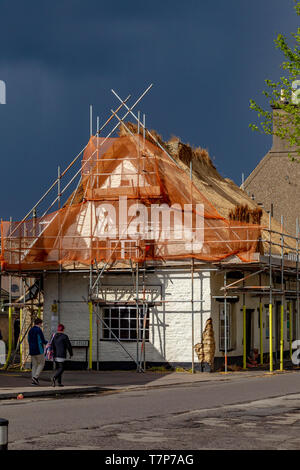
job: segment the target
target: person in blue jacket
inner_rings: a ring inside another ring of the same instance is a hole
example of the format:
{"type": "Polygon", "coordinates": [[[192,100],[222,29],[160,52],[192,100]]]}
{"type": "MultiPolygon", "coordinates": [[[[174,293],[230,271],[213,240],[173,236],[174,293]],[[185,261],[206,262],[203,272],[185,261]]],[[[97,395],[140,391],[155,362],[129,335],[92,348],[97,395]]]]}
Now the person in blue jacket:
{"type": "Polygon", "coordinates": [[[29,352],[31,356],[32,362],[32,385],[39,385],[39,376],[43,369],[45,364],[44,347],[48,342],[45,340],[43,332],[40,326],[42,323],[42,319],[36,318],[34,321],[34,326],[30,330],[28,334],[29,352]]]}

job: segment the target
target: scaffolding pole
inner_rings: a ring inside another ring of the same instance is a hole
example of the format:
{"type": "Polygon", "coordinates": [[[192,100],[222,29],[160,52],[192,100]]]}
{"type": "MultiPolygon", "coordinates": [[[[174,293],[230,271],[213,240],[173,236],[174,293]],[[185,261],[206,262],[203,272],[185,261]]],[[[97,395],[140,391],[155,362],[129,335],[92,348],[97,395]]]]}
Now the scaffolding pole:
{"type": "Polygon", "coordinates": [[[89,358],[88,369],[91,370],[92,370],[92,356],[93,338],[93,304],[90,300],[88,303],[89,309],[89,358]]]}
{"type": "Polygon", "coordinates": [[[300,219],[296,218],[296,329],[295,334],[297,339],[299,336],[299,324],[300,312],[299,307],[300,309],[299,296],[299,220],[300,219]]]}
{"type": "MultiPolygon", "coordinates": [[[[224,337],[225,361],[225,373],[227,373],[227,330],[227,290],[225,290],[224,295],[224,337]]],[[[228,272],[224,271],[224,286],[226,286],[227,280],[227,273],[228,272]]]]}
{"type": "Polygon", "coordinates": [[[283,293],[284,291],[284,253],[283,249],[284,243],[283,229],[284,219],[282,215],[281,217],[281,245],[282,243],[281,252],[281,289],[282,293],[281,298],[280,321],[280,371],[283,371],[283,364],[284,342],[283,331],[284,319],[284,303],[285,297],[283,293]]]}
{"type": "Polygon", "coordinates": [[[269,214],[269,235],[270,239],[269,244],[269,288],[270,286],[269,295],[269,366],[270,372],[273,372],[273,321],[272,314],[273,316],[272,307],[272,301],[273,303],[272,294],[272,276],[271,245],[272,242],[271,237],[271,211],[269,214]]]}
{"type": "Polygon", "coordinates": [[[293,302],[289,301],[289,346],[290,358],[292,361],[292,348],[293,330],[293,322],[292,307],[292,303],[293,302]]]}
{"type": "Polygon", "coordinates": [[[194,331],[194,284],[194,260],[192,257],[191,264],[191,303],[192,323],[192,373],[195,373],[194,354],[195,354],[194,344],[195,346],[194,331]]]}
{"type": "Polygon", "coordinates": [[[262,298],[260,297],[259,309],[260,323],[260,362],[262,366],[263,364],[263,313],[262,302],[262,298]]]}
{"type": "MultiPolygon", "coordinates": [[[[20,368],[22,371],[23,365],[23,341],[25,336],[24,336],[23,332],[25,329],[25,318],[23,318],[23,306],[20,310],[20,332],[19,336],[20,348],[20,368]]],[[[25,286],[24,279],[22,276],[22,290],[21,294],[23,298],[24,303],[26,302],[25,293],[25,286]]]]}
{"type": "Polygon", "coordinates": [[[148,308],[145,302],[145,274],[146,262],[144,262],[143,277],[143,327],[142,342],[141,353],[142,351],[141,357],[141,361],[140,363],[142,367],[142,355],[143,357],[143,367],[144,373],[146,370],[146,353],[145,349],[146,335],[146,327],[148,311],[148,308]]]}
{"type": "Polygon", "coordinates": [[[97,316],[96,323],[96,342],[97,340],[96,347],[97,360],[97,364],[96,368],[98,372],[99,370],[99,344],[100,340],[99,329],[100,324],[99,323],[99,305],[96,306],[97,311],[96,318],[97,316]]]}
{"type": "MultiPolygon", "coordinates": [[[[243,369],[246,370],[247,368],[247,359],[246,355],[247,347],[246,341],[247,343],[246,334],[246,311],[245,298],[245,294],[243,294],[243,369]]],[[[244,284],[244,281],[243,282],[244,284]]]]}
{"type": "MultiPolygon", "coordinates": [[[[61,322],[61,277],[62,267],[60,262],[59,267],[59,269],[57,283],[58,281],[57,288],[57,319],[59,325],[61,322]]],[[[61,214],[60,216],[61,200],[61,175],[60,166],[58,166],[57,173],[57,199],[59,223],[59,227],[60,227],[61,219],[60,220],[61,214]]],[[[61,238],[60,236],[58,241],[59,257],[59,261],[61,258],[61,238]]],[[[54,361],[53,364],[53,370],[55,366],[55,365],[54,361]]]]}
{"type": "Polygon", "coordinates": [[[142,371],[140,365],[139,356],[139,346],[140,332],[140,328],[139,321],[140,323],[139,304],[139,265],[137,261],[136,264],[136,354],[137,372],[141,372],[142,371]]]}
{"type": "MultiPolygon", "coordinates": [[[[10,273],[9,278],[9,298],[8,319],[8,350],[5,365],[4,363],[3,369],[7,369],[8,367],[12,351],[12,321],[13,307],[11,306],[12,300],[12,294],[11,290],[12,282],[12,277],[10,273]]],[[[10,228],[9,230],[11,235],[12,225],[12,217],[10,217],[10,228]]],[[[11,241],[10,243],[10,263],[11,261],[11,241]]]]}

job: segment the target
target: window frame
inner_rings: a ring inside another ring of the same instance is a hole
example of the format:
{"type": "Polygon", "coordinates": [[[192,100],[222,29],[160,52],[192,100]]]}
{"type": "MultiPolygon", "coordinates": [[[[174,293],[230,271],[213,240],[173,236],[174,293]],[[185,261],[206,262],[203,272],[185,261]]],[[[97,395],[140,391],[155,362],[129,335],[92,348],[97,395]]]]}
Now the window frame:
{"type": "MultiPolygon", "coordinates": [[[[226,306],[227,326],[227,352],[234,350],[233,343],[233,316],[232,307],[231,303],[227,302],[226,306]]],[[[225,352],[225,317],[224,306],[225,306],[224,302],[220,302],[219,307],[219,351],[225,352]],[[222,331],[224,332],[222,335],[222,331]],[[224,324],[224,326],[221,325],[224,324]]]]}
{"type": "Polygon", "coordinates": [[[139,307],[140,314],[139,317],[139,337],[137,340],[137,317],[136,313],[137,307],[133,305],[107,305],[102,308],[102,317],[108,328],[103,323],[101,334],[101,340],[106,341],[117,341],[114,335],[113,337],[112,331],[117,337],[119,341],[134,342],[143,342],[143,309],[147,317],[145,331],[145,342],[149,342],[150,334],[149,307],[141,305],[139,307]],[[129,332],[126,334],[124,336],[124,332],[129,332]]]}

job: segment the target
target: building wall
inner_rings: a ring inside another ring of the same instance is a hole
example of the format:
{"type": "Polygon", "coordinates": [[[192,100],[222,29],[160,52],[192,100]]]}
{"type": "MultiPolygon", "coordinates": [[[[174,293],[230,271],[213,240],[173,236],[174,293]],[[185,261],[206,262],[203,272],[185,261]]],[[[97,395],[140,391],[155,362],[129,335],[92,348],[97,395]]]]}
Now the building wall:
{"type": "MultiPolygon", "coordinates": [[[[280,222],[282,215],[284,218],[284,231],[289,233],[295,237],[296,231],[296,217],[300,218],[300,211],[298,203],[300,196],[300,166],[289,157],[293,156],[297,159],[295,148],[291,148],[287,142],[274,135],[273,137],[272,147],[270,150],[246,179],[244,185],[244,190],[250,197],[254,196],[256,203],[263,203],[265,209],[269,211],[273,204],[273,217],[280,222]]],[[[275,113],[281,112],[276,108],[275,113]]]]}
{"type": "MultiPolygon", "coordinates": [[[[191,303],[191,276],[189,272],[148,273],[145,281],[146,285],[161,286],[162,300],[175,302],[164,302],[159,306],[155,306],[150,309],[150,323],[149,342],[146,342],[146,362],[192,363],[192,326],[191,303]]],[[[67,333],[71,339],[89,339],[89,315],[88,306],[82,297],[88,298],[89,275],[65,273],[61,275],[61,292],[60,315],[59,321],[65,325],[67,333]]],[[[210,273],[194,273],[194,304],[195,344],[201,340],[201,330],[210,314],[210,273]],[[195,302],[203,299],[203,303],[195,302]]],[[[51,319],[53,315],[51,308],[53,301],[58,299],[58,279],[57,274],[50,274],[45,275],[44,284],[45,293],[44,304],[44,332],[48,339],[51,332],[51,319]]],[[[110,362],[130,361],[129,357],[116,341],[99,340],[99,361],[110,362]]],[[[102,286],[133,286],[132,275],[112,275],[105,274],[102,279],[102,286]]],[[[97,361],[97,351],[96,334],[97,320],[94,314],[93,331],[93,361],[97,361]]],[[[137,356],[136,342],[123,341],[125,345],[135,360],[137,356]]],[[[74,360],[81,361],[85,359],[85,350],[75,349],[74,360]]],[[[195,353],[195,362],[197,362],[197,357],[195,353]]]]}
{"type": "MultiPolygon", "coordinates": [[[[233,318],[233,332],[234,338],[233,340],[234,346],[233,350],[228,352],[228,357],[243,356],[243,295],[239,292],[237,302],[233,303],[229,302],[231,306],[233,318]]],[[[260,301],[259,297],[255,297],[248,292],[245,296],[245,301],[246,309],[253,309],[252,316],[252,341],[251,348],[257,348],[260,352],[260,334],[259,311],[259,305],[260,301]]],[[[224,356],[224,352],[220,351],[219,346],[220,342],[219,315],[220,302],[212,298],[212,314],[216,344],[216,357],[220,357],[224,356]]],[[[269,353],[269,339],[267,336],[269,308],[269,295],[262,298],[263,312],[263,349],[264,353],[269,353]]],[[[219,296],[221,291],[221,287],[224,286],[224,273],[213,273],[211,276],[212,296],[219,296]]],[[[288,312],[288,308],[289,299],[284,299],[284,321],[283,326],[284,350],[289,351],[288,325],[289,317],[288,312]]],[[[262,275],[260,280],[258,275],[245,280],[245,286],[263,285],[268,287],[269,283],[269,275],[262,275]]],[[[276,306],[281,300],[280,296],[273,296],[273,353],[276,349],[275,338],[276,310],[276,306]]],[[[230,277],[230,273],[227,274],[227,285],[237,280],[230,277]]],[[[293,336],[295,337],[295,327],[293,336]]],[[[277,288],[281,287],[278,284],[277,288]]],[[[280,312],[280,307],[277,311],[280,312]]],[[[234,295],[229,293],[227,295],[234,295]]]]}
{"type": "MultiPolygon", "coordinates": [[[[154,363],[191,364],[192,358],[191,276],[189,272],[158,272],[148,274],[145,281],[146,285],[161,286],[162,300],[175,302],[165,302],[150,309],[150,323],[149,342],[146,342],[146,361],[154,363]]],[[[82,297],[88,298],[89,274],[61,274],[61,290],[60,321],[65,325],[67,333],[71,339],[89,339],[89,312],[87,303],[82,297]]],[[[220,303],[211,297],[222,295],[221,288],[224,284],[224,273],[206,272],[194,274],[194,344],[201,342],[201,334],[208,318],[212,317],[216,347],[215,358],[224,358],[224,352],[220,350],[220,303]],[[195,302],[202,299],[203,303],[195,302]]],[[[243,295],[238,293],[238,301],[231,304],[233,324],[232,322],[233,348],[228,353],[229,358],[239,357],[243,356],[243,295]]],[[[51,306],[58,297],[58,279],[56,274],[47,274],[45,280],[44,329],[46,338],[50,338],[51,328],[51,306]]],[[[101,369],[101,362],[108,363],[131,362],[130,358],[117,342],[100,339],[98,354],[101,369]]],[[[252,309],[252,335],[251,347],[260,350],[259,298],[247,293],[245,297],[245,304],[247,309],[252,309]]],[[[133,281],[131,275],[111,275],[105,274],[102,281],[102,286],[133,286],[133,281]]],[[[262,300],[263,308],[263,353],[269,353],[269,339],[266,334],[268,326],[269,298],[265,296],[262,300]]],[[[288,324],[288,300],[284,300],[284,350],[289,351],[288,324]]],[[[244,285],[269,285],[268,275],[263,275],[260,280],[258,276],[246,280],[244,285]]],[[[93,361],[97,361],[97,318],[94,314],[93,329],[93,361]]],[[[274,297],[273,308],[273,351],[276,351],[275,335],[276,313],[276,303],[280,303],[280,297],[274,297]]],[[[137,349],[136,342],[123,341],[123,344],[136,361],[137,355],[137,349]]],[[[85,350],[75,348],[73,361],[85,361],[85,350]]],[[[231,279],[228,272],[227,283],[233,282],[237,279],[231,279]]],[[[194,357],[195,363],[199,362],[195,353],[194,357]]],[[[100,338],[102,334],[100,325],[100,338]]]]}
{"type": "Polygon", "coordinates": [[[300,212],[298,202],[300,195],[300,166],[296,163],[291,161],[286,152],[282,154],[269,152],[260,164],[257,172],[249,176],[244,185],[244,189],[250,196],[254,196],[256,202],[263,203],[265,210],[271,210],[271,205],[273,205],[273,215],[276,220],[280,221],[282,215],[284,218],[284,231],[289,233],[294,236],[296,232],[296,217],[300,218],[300,212]]]}

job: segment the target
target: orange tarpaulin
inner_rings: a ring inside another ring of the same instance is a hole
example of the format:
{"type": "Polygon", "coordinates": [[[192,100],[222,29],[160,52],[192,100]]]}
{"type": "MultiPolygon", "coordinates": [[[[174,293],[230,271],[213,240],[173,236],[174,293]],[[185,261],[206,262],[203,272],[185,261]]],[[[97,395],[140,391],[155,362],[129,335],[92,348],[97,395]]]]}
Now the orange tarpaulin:
{"type": "Polygon", "coordinates": [[[220,216],[216,210],[206,198],[194,185],[184,170],[180,169],[159,147],[137,135],[129,135],[108,140],[92,136],[82,158],[82,182],[80,202],[71,197],[63,208],[40,218],[28,219],[22,222],[2,222],[1,233],[2,245],[2,266],[6,269],[42,269],[72,262],[87,264],[129,259],[133,261],[193,258],[205,261],[218,261],[236,254],[242,261],[251,261],[254,252],[256,252],[260,235],[260,226],[227,220],[220,216]]]}

